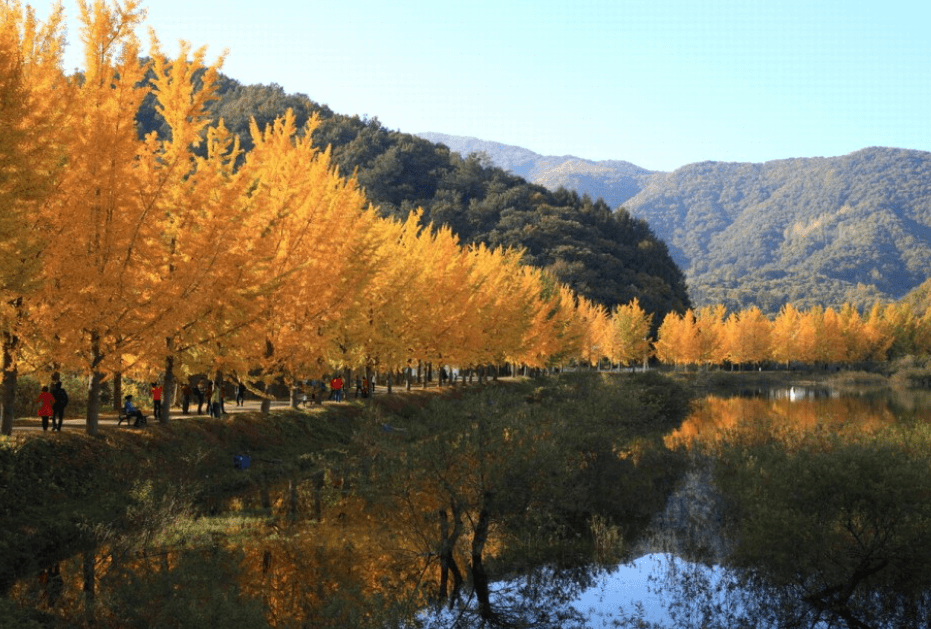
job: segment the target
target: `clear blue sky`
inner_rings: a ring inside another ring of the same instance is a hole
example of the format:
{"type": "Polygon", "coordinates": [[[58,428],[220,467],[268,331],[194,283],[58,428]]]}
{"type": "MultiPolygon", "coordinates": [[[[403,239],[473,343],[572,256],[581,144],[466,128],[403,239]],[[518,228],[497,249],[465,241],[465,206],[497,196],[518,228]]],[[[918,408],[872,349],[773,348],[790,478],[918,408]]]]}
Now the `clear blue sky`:
{"type": "MultiPolygon", "coordinates": [[[[931,150],[931,3],[912,0],[457,0],[261,0],[147,0],[148,22],[172,54],[179,39],[206,46],[212,58],[229,48],[223,72],[243,83],[276,83],[342,113],[376,116],[385,127],[413,133],[429,131],[468,136],[525,147],[543,155],[573,155],[590,159],[623,159],[654,170],[669,170],[701,160],[762,162],[779,158],[842,155],[871,145],[931,150]]],[[[69,17],[77,18],[76,0],[64,0],[69,17]]],[[[78,60],[78,35],[71,32],[71,51],[78,60]]]]}

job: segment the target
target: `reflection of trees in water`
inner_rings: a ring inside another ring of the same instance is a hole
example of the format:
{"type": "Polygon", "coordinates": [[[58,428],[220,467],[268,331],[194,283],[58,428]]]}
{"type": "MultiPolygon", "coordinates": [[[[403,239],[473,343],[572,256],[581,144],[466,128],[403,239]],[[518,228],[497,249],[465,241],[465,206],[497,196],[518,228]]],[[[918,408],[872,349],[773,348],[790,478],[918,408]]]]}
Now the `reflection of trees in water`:
{"type": "Polygon", "coordinates": [[[712,461],[706,457],[695,456],[692,460],[692,467],[683,477],[668,500],[664,511],[655,517],[646,536],[637,544],[634,555],[651,553],[670,553],[693,561],[718,563],[727,556],[727,542],[721,534],[723,501],[714,484],[712,461]]]}
{"type": "Polygon", "coordinates": [[[690,418],[667,438],[667,445],[691,447],[697,461],[705,463],[713,457],[713,473],[701,465],[674,495],[663,521],[663,541],[673,540],[681,556],[699,559],[719,556],[707,549],[727,550],[724,562],[735,581],[714,581],[712,572],[700,567],[684,572],[678,562],[657,584],[669,598],[670,612],[678,612],[676,627],[845,627],[856,628],[931,627],[931,500],[931,425],[914,408],[905,418],[886,403],[868,399],[822,398],[794,402],[761,398],[708,398],[698,405],[690,418]],[[720,545],[711,542],[718,538],[729,540],[720,545]]]}
{"type": "Polygon", "coordinates": [[[472,597],[460,605],[421,617],[424,629],[463,629],[475,627],[514,627],[542,629],[567,629],[587,627],[586,618],[571,605],[584,589],[594,584],[594,577],[604,570],[593,564],[583,564],[570,569],[546,568],[533,570],[527,574],[510,580],[497,582],[492,586],[488,606],[483,609],[480,603],[472,597]]]}
{"type": "Polygon", "coordinates": [[[719,443],[759,444],[777,442],[789,447],[794,443],[817,436],[825,437],[840,436],[846,438],[873,433],[896,422],[896,416],[885,399],[846,397],[816,397],[792,401],[788,398],[746,397],[728,398],[709,396],[695,405],[692,413],[684,423],[665,438],[668,447],[712,448],[719,443]]]}
{"type": "MultiPolygon", "coordinates": [[[[583,619],[570,605],[580,591],[592,584],[594,575],[621,559],[624,539],[636,539],[656,511],[661,509],[683,467],[680,461],[660,445],[660,424],[674,425],[675,397],[665,381],[636,378],[623,381],[623,386],[602,387],[597,377],[582,376],[547,394],[544,406],[528,405],[524,398],[506,399],[494,394],[463,402],[453,415],[448,408],[435,415],[425,413],[411,429],[427,431],[387,458],[400,462],[390,475],[390,487],[416,487],[441,505],[456,505],[464,523],[456,552],[450,554],[450,562],[462,567],[468,578],[465,600],[457,603],[456,591],[439,593],[452,609],[431,620],[434,626],[545,627],[584,626],[583,619]]],[[[423,539],[435,539],[437,530],[451,531],[448,521],[446,527],[423,529],[423,539]]]]}

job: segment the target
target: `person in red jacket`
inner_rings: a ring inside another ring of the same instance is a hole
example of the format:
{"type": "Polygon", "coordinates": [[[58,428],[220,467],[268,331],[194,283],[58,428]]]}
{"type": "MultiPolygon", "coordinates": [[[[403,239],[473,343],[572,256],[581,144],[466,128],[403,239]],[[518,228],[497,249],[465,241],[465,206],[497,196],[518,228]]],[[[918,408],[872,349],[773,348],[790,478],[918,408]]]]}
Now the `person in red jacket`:
{"type": "Polygon", "coordinates": [[[153,401],[153,415],[157,420],[161,419],[161,411],[163,387],[157,382],[153,382],[151,385],[151,393],[153,401]]]}
{"type": "Polygon", "coordinates": [[[330,381],[330,385],[334,398],[338,402],[342,402],[343,386],[343,381],[341,377],[337,375],[330,381]]]}
{"type": "Polygon", "coordinates": [[[48,386],[43,386],[39,395],[35,401],[41,405],[37,414],[42,418],[42,425],[43,431],[47,431],[49,422],[49,418],[53,415],[54,396],[49,391],[48,386]]]}

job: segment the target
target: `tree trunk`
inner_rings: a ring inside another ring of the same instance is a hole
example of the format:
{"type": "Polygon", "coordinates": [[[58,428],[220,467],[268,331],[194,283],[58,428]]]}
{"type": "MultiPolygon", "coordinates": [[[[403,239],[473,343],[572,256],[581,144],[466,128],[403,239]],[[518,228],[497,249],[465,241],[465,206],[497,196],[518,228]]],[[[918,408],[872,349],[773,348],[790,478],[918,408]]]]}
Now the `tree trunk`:
{"type": "Polygon", "coordinates": [[[449,518],[445,509],[439,510],[441,545],[440,543],[439,555],[441,567],[440,598],[447,598],[450,608],[459,597],[459,593],[464,580],[455,560],[454,550],[463,528],[460,513],[454,502],[452,508],[452,527],[450,527],[449,518]],[[452,589],[447,597],[448,582],[449,574],[453,577],[452,589]]]}
{"type": "Polygon", "coordinates": [[[113,391],[112,406],[114,411],[120,411],[122,408],[122,376],[121,372],[115,372],[113,375],[113,391]]]}
{"type": "Polygon", "coordinates": [[[491,517],[489,509],[489,504],[491,500],[491,494],[486,493],[483,505],[479,515],[473,535],[471,551],[471,569],[473,585],[478,605],[479,616],[487,621],[493,618],[493,613],[490,601],[490,589],[489,578],[483,563],[483,550],[487,541],[491,517]]]}
{"type": "Polygon", "coordinates": [[[14,363],[14,353],[19,339],[8,332],[3,332],[2,361],[2,394],[0,394],[0,434],[7,436],[12,435],[13,428],[16,411],[16,388],[18,376],[18,370],[14,363]]]}
{"type": "Polygon", "coordinates": [[[289,386],[290,394],[290,405],[292,409],[298,409],[301,401],[302,388],[298,386],[296,381],[289,386]]]}
{"type": "Polygon", "coordinates": [[[220,410],[220,418],[225,412],[225,396],[223,386],[224,388],[224,373],[220,370],[215,371],[214,383],[214,387],[219,388],[220,410]]]}
{"type": "Polygon", "coordinates": [[[98,331],[93,331],[91,334],[91,374],[88,387],[88,393],[86,419],[86,432],[90,435],[97,435],[99,431],[100,395],[101,385],[104,375],[99,370],[99,366],[103,359],[103,355],[100,350],[100,340],[98,331]]]}
{"type": "MultiPolygon", "coordinates": [[[[160,423],[167,424],[170,420],[170,410],[174,396],[175,383],[174,366],[174,356],[170,353],[166,356],[165,363],[165,373],[163,383],[161,414],[157,419],[160,423]]],[[[170,337],[166,341],[169,352],[171,352],[172,344],[170,337]]]]}
{"type": "MultiPolygon", "coordinates": [[[[262,391],[267,395],[262,400],[260,404],[260,410],[261,414],[266,416],[270,414],[271,402],[267,396],[269,387],[267,383],[263,383],[262,391]]],[[[265,357],[268,362],[274,354],[274,346],[270,338],[266,338],[265,357]]]]}

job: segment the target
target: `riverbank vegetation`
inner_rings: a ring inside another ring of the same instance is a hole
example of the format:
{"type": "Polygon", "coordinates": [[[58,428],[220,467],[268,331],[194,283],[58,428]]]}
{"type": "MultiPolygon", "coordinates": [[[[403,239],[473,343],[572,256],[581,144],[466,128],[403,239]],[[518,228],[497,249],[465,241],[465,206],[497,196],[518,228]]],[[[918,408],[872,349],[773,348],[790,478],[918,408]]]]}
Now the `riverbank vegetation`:
{"type": "Polygon", "coordinates": [[[857,628],[927,627],[931,621],[931,550],[926,533],[931,521],[931,426],[928,407],[888,405],[871,396],[827,396],[798,400],[784,397],[707,397],[687,420],[667,437],[667,445],[686,448],[711,469],[704,492],[713,495],[717,505],[710,512],[715,536],[725,541],[714,560],[726,566],[733,580],[729,596],[731,616],[714,611],[715,588],[692,588],[691,604],[702,609],[703,618],[695,627],[753,626],[758,627],[837,626],[857,628]]]}
{"type": "Polygon", "coordinates": [[[374,404],[326,405],[320,409],[233,416],[224,420],[192,419],[137,431],[24,436],[3,441],[0,453],[3,530],[0,577],[5,615],[0,626],[194,627],[201,626],[391,626],[433,606],[448,607],[500,624],[536,615],[515,597],[509,604],[490,598],[490,583],[543,566],[551,567],[550,579],[535,586],[559,597],[543,598],[552,613],[564,613],[569,594],[590,581],[592,574],[622,559],[667,498],[684,468],[685,458],[660,446],[662,435],[680,423],[688,409],[686,392],[660,376],[583,373],[554,378],[383,396],[374,404]],[[232,459],[248,453],[253,464],[237,470],[232,459]]]}

